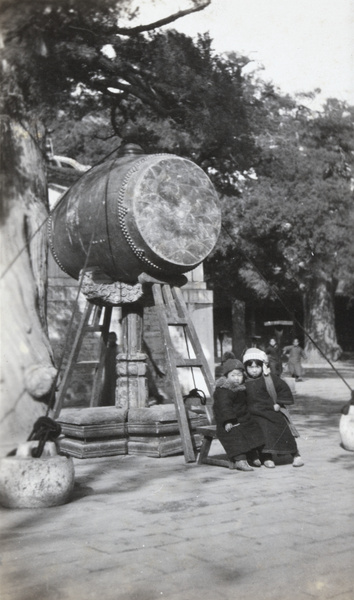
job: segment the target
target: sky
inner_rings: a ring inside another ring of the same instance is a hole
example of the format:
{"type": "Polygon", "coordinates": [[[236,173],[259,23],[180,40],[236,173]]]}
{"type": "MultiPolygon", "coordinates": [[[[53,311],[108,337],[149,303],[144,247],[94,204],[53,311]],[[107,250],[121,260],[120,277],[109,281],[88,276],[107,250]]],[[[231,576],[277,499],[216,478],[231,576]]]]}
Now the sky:
{"type": "MultiPolygon", "coordinates": [[[[354,0],[212,0],[211,5],[202,11],[178,20],[170,26],[194,38],[199,33],[209,32],[213,41],[213,48],[218,53],[233,51],[243,54],[255,61],[252,66],[264,66],[261,75],[267,81],[271,81],[284,92],[292,95],[299,92],[308,92],[318,88],[322,90],[319,100],[334,97],[354,105],[354,0]]],[[[141,15],[139,21],[146,23],[167,15],[189,5],[186,0],[136,0],[141,15]]]]}

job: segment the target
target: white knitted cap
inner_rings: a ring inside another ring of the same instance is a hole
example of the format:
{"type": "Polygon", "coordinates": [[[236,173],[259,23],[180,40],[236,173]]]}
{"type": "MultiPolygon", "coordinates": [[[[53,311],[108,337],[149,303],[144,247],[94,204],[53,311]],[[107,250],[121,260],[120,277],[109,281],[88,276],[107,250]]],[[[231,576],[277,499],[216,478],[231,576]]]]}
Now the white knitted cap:
{"type": "Polygon", "coordinates": [[[246,351],[243,357],[243,363],[246,363],[247,361],[258,360],[263,362],[267,364],[268,362],[268,358],[267,354],[263,351],[257,348],[251,348],[247,350],[246,351]]]}

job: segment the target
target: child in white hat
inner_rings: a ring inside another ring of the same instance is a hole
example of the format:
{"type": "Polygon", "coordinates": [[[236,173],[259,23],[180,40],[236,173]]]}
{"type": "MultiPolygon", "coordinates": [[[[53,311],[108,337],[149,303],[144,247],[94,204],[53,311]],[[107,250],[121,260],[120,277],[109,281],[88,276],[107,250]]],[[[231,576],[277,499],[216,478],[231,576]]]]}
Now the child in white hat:
{"type": "Polygon", "coordinates": [[[293,458],[293,467],[302,467],[304,463],[298,451],[297,445],[292,428],[292,424],[286,416],[281,412],[285,407],[295,402],[290,389],[286,382],[276,375],[271,375],[268,363],[268,358],[265,352],[256,348],[250,348],[244,353],[243,360],[246,370],[247,378],[245,382],[249,411],[261,428],[264,436],[265,442],[261,455],[262,464],[269,468],[274,468],[273,454],[283,455],[291,454],[293,458]]]}

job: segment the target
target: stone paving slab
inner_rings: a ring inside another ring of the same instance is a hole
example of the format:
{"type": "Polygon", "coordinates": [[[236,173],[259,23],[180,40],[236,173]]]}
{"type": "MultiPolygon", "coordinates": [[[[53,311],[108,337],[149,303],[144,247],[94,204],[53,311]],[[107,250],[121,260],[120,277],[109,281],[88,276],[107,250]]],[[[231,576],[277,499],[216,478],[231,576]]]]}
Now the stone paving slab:
{"type": "MultiPolygon", "coordinates": [[[[304,381],[296,384],[296,404],[291,411],[301,436],[298,442],[306,466],[296,469],[284,459],[272,471],[263,468],[247,473],[207,465],[185,464],[183,456],[157,459],[140,456],[124,456],[83,460],[75,459],[76,482],[73,500],[65,506],[45,509],[0,510],[2,531],[0,592],[2,600],[177,600],[353,600],[354,593],[354,454],[341,448],[338,426],[341,408],[350,397],[349,390],[337,377],[307,373],[304,381]]],[[[348,381],[354,388],[354,370],[349,371],[348,381]]],[[[223,450],[216,442],[213,452],[219,453],[223,450]]]]}

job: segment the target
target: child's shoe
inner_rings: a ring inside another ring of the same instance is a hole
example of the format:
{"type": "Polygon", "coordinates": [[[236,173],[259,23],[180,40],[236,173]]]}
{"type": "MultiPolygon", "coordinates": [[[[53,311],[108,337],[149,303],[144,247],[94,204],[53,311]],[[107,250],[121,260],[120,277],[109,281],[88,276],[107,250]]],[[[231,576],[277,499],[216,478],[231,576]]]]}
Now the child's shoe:
{"type": "Polygon", "coordinates": [[[294,457],[292,465],[294,467],[299,467],[304,466],[304,462],[300,455],[298,455],[294,457]]]}
{"type": "Polygon", "coordinates": [[[256,467],[261,467],[261,463],[262,464],[259,458],[258,452],[255,450],[253,450],[248,453],[247,454],[247,460],[249,464],[250,465],[256,467]]]}
{"type": "Polygon", "coordinates": [[[268,459],[263,462],[263,465],[268,468],[275,468],[275,464],[273,460],[268,459]]]}
{"type": "Polygon", "coordinates": [[[250,466],[246,460],[237,460],[236,459],[235,464],[236,469],[243,471],[252,471],[255,470],[251,467],[250,466]]]}

